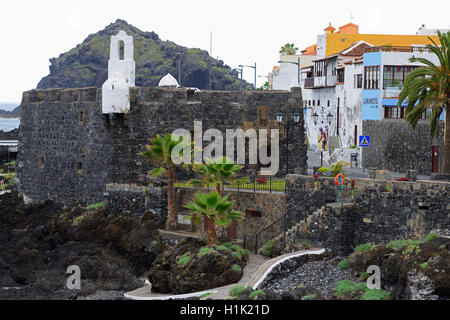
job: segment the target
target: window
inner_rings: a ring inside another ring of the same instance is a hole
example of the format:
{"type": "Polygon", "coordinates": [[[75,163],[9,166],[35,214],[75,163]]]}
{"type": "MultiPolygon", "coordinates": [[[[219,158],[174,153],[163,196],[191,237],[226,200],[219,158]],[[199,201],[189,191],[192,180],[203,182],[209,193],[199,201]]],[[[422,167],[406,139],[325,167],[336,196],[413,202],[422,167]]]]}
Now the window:
{"type": "Polygon", "coordinates": [[[330,104],[330,100],[328,100],[327,105],[329,108],[330,104]]]}
{"type": "Polygon", "coordinates": [[[309,106],[311,106],[311,100],[309,100],[309,106]]]}
{"type": "Polygon", "coordinates": [[[78,122],[79,120],[79,125],[84,125],[84,117],[85,119],[84,111],[80,111],[79,113],[79,117],[78,122]]]}
{"type": "Polygon", "coordinates": [[[44,158],[45,157],[39,157],[39,167],[40,169],[44,168],[45,163],[44,158]]]}
{"type": "Polygon", "coordinates": [[[315,106],[315,100],[313,100],[313,106],[315,106]]]}
{"type": "Polygon", "coordinates": [[[344,69],[340,69],[338,70],[337,79],[337,83],[344,83],[345,79],[345,71],[344,69]]]}
{"type": "Polygon", "coordinates": [[[385,118],[388,119],[404,119],[405,115],[405,108],[403,107],[385,107],[385,118]]]}
{"type": "Polygon", "coordinates": [[[257,210],[246,210],[246,217],[251,218],[261,218],[262,216],[262,212],[257,210]]]}
{"type": "Polygon", "coordinates": [[[362,88],[362,74],[356,74],[358,75],[354,75],[354,88],[362,88]]]}
{"type": "Polygon", "coordinates": [[[365,67],[365,73],[364,80],[365,78],[364,85],[364,89],[370,90],[374,90],[379,89],[379,79],[380,67],[378,66],[371,66],[369,67],[365,67]]]}
{"type": "Polygon", "coordinates": [[[317,106],[320,106],[320,100],[319,101],[318,99],[317,106]]]}
{"type": "Polygon", "coordinates": [[[82,163],[81,161],[77,161],[76,166],[76,171],[78,174],[82,174],[82,172],[83,168],[82,163]]]}
{"type": "Polygon", "coordinates": [[[125,50],[124,41],[119,41],[118,50],[119,48],[119,60],[124,60],[124,56],[125,50]]]}
{"type": "Polygon", "coordinates": [[[410,73],[418,68],[417,66],[384,66],[383,81],[383,89],[388,89],[386,88],[393,87],[402,88],[407,77],[410,73]]]}

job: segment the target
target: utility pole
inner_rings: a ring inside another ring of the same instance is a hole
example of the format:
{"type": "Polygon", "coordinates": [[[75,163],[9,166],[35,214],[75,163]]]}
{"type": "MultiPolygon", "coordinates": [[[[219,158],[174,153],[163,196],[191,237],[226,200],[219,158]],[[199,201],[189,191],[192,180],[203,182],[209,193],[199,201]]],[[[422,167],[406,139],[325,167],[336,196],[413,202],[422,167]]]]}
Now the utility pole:
{"type": "MultiPolygon", "coordinates": [[[[212,90],[212,63],[211,61],[209,68],[210,66],[209,75],[209,90],[212,90]]],[[[212,44],[213,38],[212,31],[210,31],[210,56],[212,60],[212,44]]]]}

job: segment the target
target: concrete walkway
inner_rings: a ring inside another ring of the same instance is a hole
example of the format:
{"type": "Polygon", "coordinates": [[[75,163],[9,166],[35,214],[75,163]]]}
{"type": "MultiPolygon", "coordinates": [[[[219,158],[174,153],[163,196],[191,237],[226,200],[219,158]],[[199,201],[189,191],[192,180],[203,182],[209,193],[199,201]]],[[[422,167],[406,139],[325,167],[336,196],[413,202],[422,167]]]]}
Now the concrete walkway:
{"type": "Polygon", "coordinates": [[[311,250],[305,250],[280,256],[270,260],[265,260],[263,256],[251,254],[247,266],[245,267],[242,279],[237,283],[218,288],[207,290],[200,292],[180,295],[162,294],[156,294],[151,292],[151,285],[124,294],[125,299],[136,300],[166,300],[185,299],[199,297],[209,293],[208,299],[220,300],[224,300],[229,297],[229,290],[236,286],[250,286],[254,289],[257,289],[264,279],[269,275],[273,268],[285,261],[299,256],[312,254],[319,255],[326,251],[323,249],[315,249],[311,250]]]}

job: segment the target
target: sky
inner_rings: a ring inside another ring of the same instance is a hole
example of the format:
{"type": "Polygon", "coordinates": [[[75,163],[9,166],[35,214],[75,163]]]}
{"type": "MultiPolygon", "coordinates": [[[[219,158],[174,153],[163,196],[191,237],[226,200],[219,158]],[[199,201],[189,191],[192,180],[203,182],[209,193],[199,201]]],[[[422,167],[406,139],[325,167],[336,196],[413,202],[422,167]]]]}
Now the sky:
{"type": "MultiPolygon", "coordinates": [[[[35,88],[41,78],[49,74],[49,59],[67,51],[79,44],[90,34],[95,33],[120,18],[144,31],[154,31],[164,40],[169,40],[183,46],[210,50],[210,32],[214,33],[212,56],[220,59],[233,68],[239,65],[257,65],[258,87],[265,83],[267,75],[278,62],[280,46],[288,42],[293,43],[301,49],[316,43],[317,36],[331,22],[336,28],[349,22],[351,17],[360,27],[360,33],[391,34],[415,34],[422,24],[426,24],[427,28],[450,28],[448,13],[450,6],[446,0],[428,0],[425,8],[422,1],[412,0],[379,0],[375,1],[349,0],[290,1],[286,0],[269,1],[265,0],[189,0],[156,1],[150,0],[62,0],[0,1],[0,29],[3,33],[0,48],[0,102],[21,102],[22,92],[35,88]]],[[[246,80],[253,84],[254,69],[246,68],[243,75],[246,80]]]]}

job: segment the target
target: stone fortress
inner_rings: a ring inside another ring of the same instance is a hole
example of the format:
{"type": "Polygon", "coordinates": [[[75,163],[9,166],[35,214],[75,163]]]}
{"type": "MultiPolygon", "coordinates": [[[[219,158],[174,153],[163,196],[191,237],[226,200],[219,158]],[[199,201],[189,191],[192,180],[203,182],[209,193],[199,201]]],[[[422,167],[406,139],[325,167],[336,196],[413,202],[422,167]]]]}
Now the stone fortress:
{"type": "Polygon", "coordinates": [[[102,88],[33,90],[23,93],[21,123],[19,137],[19,151],[17,163],[17,183],[19,192],[27,199],[34,201],[52,200],[67,205],[96,203],[104,200],[105,185],[113,183],[147,184],[146,177],[151,165],[138,155],[151,138],[159,134],[166,134],[180,128],[193,131],[194,121],[202,121],[203,130],[214,128],[221,130],[224,135],[226,129],[271,128],[280,130],[280,173],[285,173],[286,131],[274,121],[278,112],[291,119],[295,113],[300,113],[300,123],[289,131],[289,172],[305,174],[307,167],[306,146],[304,142],[303,101],[300,88],[294,88],[290,91],[240,91],[200,91],[189,88],[167,87],[134,87],[135,65],[133,59],[133,39],[122,31],[111,39],[110,59],[108,65],[108,78],[102,88]]]}

